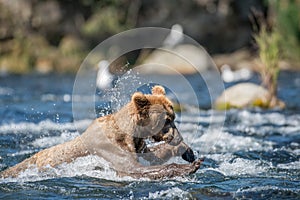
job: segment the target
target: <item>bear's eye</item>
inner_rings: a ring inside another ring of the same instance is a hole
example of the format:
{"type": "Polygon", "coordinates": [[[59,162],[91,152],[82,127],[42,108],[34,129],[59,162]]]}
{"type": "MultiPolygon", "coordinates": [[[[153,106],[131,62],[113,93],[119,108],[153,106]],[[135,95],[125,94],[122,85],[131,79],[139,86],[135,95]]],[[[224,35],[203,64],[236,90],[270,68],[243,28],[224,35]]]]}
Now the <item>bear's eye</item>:
{"type": "Polygon", "coordinates": [[[162,130],[163,134],[165,134],[169,132],[170,127],[168,125],[166,128],[165,126],[162,130]]]}
{"type": "Polygon", "coordinates": [[[166,119],[165,123],[165,127],[166,126],[170,125],[171,121],[170,119],[166,119]]]}

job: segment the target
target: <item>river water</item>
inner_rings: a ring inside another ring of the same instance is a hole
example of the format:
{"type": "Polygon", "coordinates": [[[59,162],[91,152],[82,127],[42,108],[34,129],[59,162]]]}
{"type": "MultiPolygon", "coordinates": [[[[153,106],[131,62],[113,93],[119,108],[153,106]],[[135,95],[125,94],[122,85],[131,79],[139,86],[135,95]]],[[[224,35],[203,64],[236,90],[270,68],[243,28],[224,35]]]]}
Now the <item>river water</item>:
{"type": "MultiPolygon", "coordinates": [[[[200,98],[199,105],[202,109],[198,112],[194,112],[193,105],[179,113],[176,122],[185,140],[192,148],[199,157],[205,157],[204,162],[199,170],[191,176],[157,181],[137,180],[130,178],[120,178],[108,167],[108,163],[96,156],[89,156],[80,158],[69,164],[63,164],[55,168],[50,168],[45,172],[39,172],[35,169],[27,170],[16,178],[9,178],[0,180],[0,199],[72,199],[76,198],[99,199],[300,199],[300,73],[296,72],[282,72],[279,77],[279,97],[288,105],[286,110],[231,110],[226,113],[225,123],[222,119],[223,113],[214,111],[210,107],[210,100],[207,96],[207,90],[202,86],[203,82],[195,83],[196,95],[200,98]],[[224,125],[220,128],[210,127],[210,123],[224,125]],[[95,166],[101,166],[103,170],[95,170],[95,166]]],[[[81,134],[91,121],[91,116],[79,115],[75,127],[72,110],[72,91],[75,77],[71,75],[33,75],[17,76],[9,75],[0,77],[0,170],[16,164],[40,150],[69,140],[81,134]]],[[[106,103],[100,102],[96,107],[100,110],[98,114],[102,115],[101,105],[106,103]]],[[[171,161],[185,163],[179,158],[175,158],[171,161]]],[[[165,80],[175,81],[173,77],[164,77],[165,80]]],[[[184,99],[190,99],[189,94],[183,94],[184,99]]],[[[258,78],[254,77],[250,81],[259,82],[258,78]]],[[[196,78],[188,75],[187,79],[193,80],[196,78]]],[[[85,107],[83,102],[82,107],[83,113],[85,107]]]]}

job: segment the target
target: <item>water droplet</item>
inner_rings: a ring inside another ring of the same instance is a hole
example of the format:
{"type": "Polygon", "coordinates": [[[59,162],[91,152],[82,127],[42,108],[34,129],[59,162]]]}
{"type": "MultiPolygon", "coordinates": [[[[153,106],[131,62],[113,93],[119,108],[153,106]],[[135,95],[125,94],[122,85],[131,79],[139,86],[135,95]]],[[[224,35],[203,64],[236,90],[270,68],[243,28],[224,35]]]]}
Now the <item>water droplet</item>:
{"type": "Polygon", "coordinates": [[[56,122],[59,122],[60,116],[59,118],[59,114],[56,114],[56,118],[55,116],[56,122]]]}

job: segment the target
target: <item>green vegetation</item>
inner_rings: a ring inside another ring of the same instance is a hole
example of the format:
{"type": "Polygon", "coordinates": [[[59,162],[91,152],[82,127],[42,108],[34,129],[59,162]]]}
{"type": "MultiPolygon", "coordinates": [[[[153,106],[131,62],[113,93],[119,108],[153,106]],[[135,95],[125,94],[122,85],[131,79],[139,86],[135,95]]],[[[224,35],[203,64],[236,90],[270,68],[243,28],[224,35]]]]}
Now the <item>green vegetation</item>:
{"type": "Polygon", "coordinates": [[[300,0],[288,0],[284,1],[278,0],[268,0],[267,4],[269,11],[267,19],[259,19],[260,30],[254,37],[259,49],[259,57],[261,61],[261,65],[259,69],[263,84],[268,90],[270,94],[268,98],[268,107],[273,107],[278,105],[277,92],[277,82],[279,71],[279,63],[281,60],[285,60],[291,65],[299,67],[300,57],[300,0]]]}
{"type": "Polygon", "coordinates": [[[214,109],[219,110],[228,110],[232,109],[237,108],[236,106],[232,105],[228,102],[222,102],[220,103],[215,103],[214,108],[214,109]]]}
{"type": "MultiPolygon", "coordinates": [[[[220,103],[216,103],[214,106],[215,109],[218,110],[223,110],[238,109],[242,109],[245,107],[240,107],[232,104],[229,102],[224,102],[220,103]]],[[[258,99],[260,98],[256,99],[249,103],[251,104],[250,105],[245,106],[251,108],[254,107],[258,107],[266,109],[269,108],[269,104],[267,103],[262,99],[258,99]]]]}
{"type": "Polygon", "coordinates": [[[280,36],[277,31],[267,31],[266,25],[262,23],[259,33],[254,37],[257,44],[259,48],[259,56],[262,64],[259,69],[263,83],[263,84],[268,90],[270,94],[269,98],[268,96],[268,101],[270,105],[270,107],[272,107],[277,104],[277,82],[279,71],[279,63],[280,57],[279,42],[280,36]]]}
{"type": "Polygon", "coordinates": [[[274,1],[269,0],[269,6],[274,10],[275,20],[275,24],[278,32],[280,36],[279,41],[280,47],[282,48],[282,52],[283,58],[288,60],[292,62],[300,63],[300,11],[300,0],[272,0],[274,1]]]}
{"type": "MultiPolygon", "coordinates": [[[[64,1],[47,1],[39,0],[37,1],[21,1],[22,5],[15,7],[11,6],[12,4],[5,2],[0,2],[0,21],[1,25],[0,32],[0,72],[4,72],[21,74],[33,72],[47,73],[52,72],[69,72],[73,73],[77,71],[88,52],[98,43],[109,36],[123,31],[132,28],[136,25],[136,15],[139,5],[136,1],[116,0],[105,0],[101,1],[95,0],[81,0],[72,2],[64,1]],[[44,9],[48,11],[45,17],[44,9]]],[[[96,55],[96,60],[100,59],[100,55],[96,55]]]]}

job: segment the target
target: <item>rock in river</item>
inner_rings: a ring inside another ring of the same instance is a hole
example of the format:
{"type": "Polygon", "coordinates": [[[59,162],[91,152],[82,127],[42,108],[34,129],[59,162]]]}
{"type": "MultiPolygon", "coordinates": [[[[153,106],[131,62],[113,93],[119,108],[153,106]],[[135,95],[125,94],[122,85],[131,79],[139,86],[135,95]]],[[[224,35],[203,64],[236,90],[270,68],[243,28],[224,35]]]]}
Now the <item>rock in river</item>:
{"type": "Polygon", "coordinates": [[[266,89],[261,86],[251,83],[241,83],[226,89],[218,98],[215,103],[215,107],[218,109],[242,108],[249,107],[255,107],[272,108],[276,107],[280,108],[284,108],[285,104],[283,102],[278,99],[272,100],[270,103],[269,99],[270,93],[266,89]]]}

